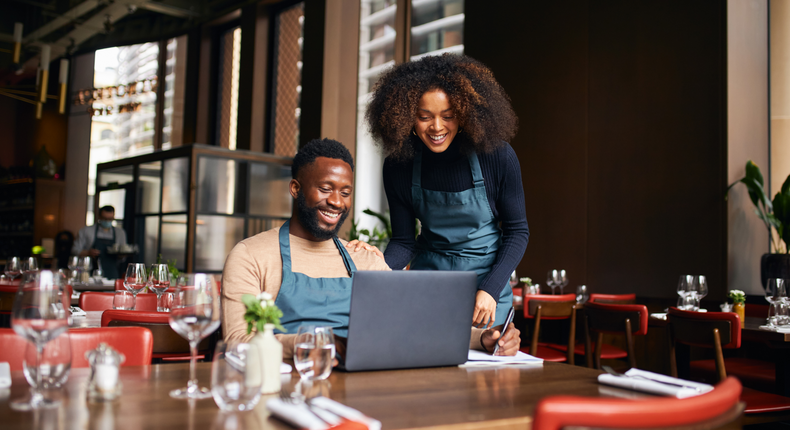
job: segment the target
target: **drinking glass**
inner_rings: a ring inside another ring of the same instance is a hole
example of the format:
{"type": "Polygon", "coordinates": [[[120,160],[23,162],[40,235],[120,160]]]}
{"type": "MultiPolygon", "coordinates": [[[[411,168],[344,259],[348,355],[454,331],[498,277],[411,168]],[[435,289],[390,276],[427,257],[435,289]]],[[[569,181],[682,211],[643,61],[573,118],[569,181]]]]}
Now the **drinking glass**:
{"type": "Polygon", "coordinates": [[[38,263],[36,258],[31,256],[24,262],[24,269],[22,269],[26,272],[35,272],[39,270],[38,263]]]}
{"type": "Polygon", "coordinates": [[[332,365],[335,355],[335,348],[333,332],[331,327],[308,325],[299,327],[295,341],[295,345],[294,358],[295,366],[302,379],[313,380],[322,380],[327,378],[331,373],[332,365]]]}
{"type": "Polygon", "coordinates": [[[564,287],[569,283],[569,281],[566,270],[563,269],[559,271],[559,280],[560,294],[563,294],[564,287]]]}
{"type": "Polygon", "coordinates": [[[577,286],[576,293],[576,302],[579,303],[586,303],[589,297],[586,285],[579,285],[581,286],[577,286]]]}
{"type": "Polygon", "coordinates": [[[146,272],[145,264],[141,263],[129,263],[125,276],[123,284],[125,288],[135,296],[135,300],[138,293],[146,287],[148,278],[146,272]]]}
{"type": "Polygon", "coordinates": [[[223,341],[218,341],[212,363],[211,392],[214,399],[219,408],[225,411],[245,411],[253,409],[260,399],[262,380],[262,373],[261,358],[257,348],[254,344],[242,343],[228,344],[223,341]]]}
{"type": "Polygon", "coordinates": [[[678,282],[676,290],[679,296],[677,307],[680,309],[684,309],[684,299],[688,292],[689,292],[694,281],[694,275],[681,275],[678,282]]]}
{"type": "Polygon", "coordinates": [[[68,259],[67,264],[67,268],[69,269],[70,273],[70,279],[74,279],[76,276],[76,272],[79,266],[79,256],[75,255],[71,255],[68,259]]]}
{"type": "Polygon", "coordinates": [[[770,304],[767,325],[774,327],[782,327],[788,324],[788,319],[790,319],[790,316],[787,303],[781,300],[777,300],[770,304]]]}
{"type": "Polygon", "coordinates": [[[4,272],[10,279],[12,281],[18,276],[22,273],[22,263],[20,257],[11,257],[7,259],[5,267],[4,272]]]}
{"type": "Polygon", "coordinates": [[[36,347],[29,343],[27,344],[23,361],[23,370],[26,379],[31,386],[37,386],[38,375],[37,375],[39,368],[41,372],[41,388],[48,389],[55,388],[59,388],[65,383],[68,378],[71,366],[71,347],[69,334],[67,331],[45,345],[39,366],[35,366],[36,354],[36,347]]]}
{"type": "Polygon", "coordinates": [[[695,312],[699,311],[700,306],[699,305],[700,303],[698,295],[694,292],[690,292],[683,297],[682,309],[689,311],[695,311],[695,312]]]}
{"type": "Polygon", "coordinates": [[[131,292],[123,290],[117,290],[114,292],[113,303],[113,309],[122,310],[134,310],[136,302],[136,298],[131,292]]]}
{"type": "Polygon", "coordinates": [[[166,264],[151,264],[147,285],[150,290],[156,293],[157,297],[157,312],[166,312],[166,308],[162,302],[162,295],[170,286],[170,273],[166,264]]]}
{"type": "Polygon", "coordinates": [[[515,288],[518,284],[519,281],[515,269],[511,274],[509,282],[511,287],[511,288],[515,288]]]}
{"type": "Polygon", "coordinates": [[[198,387],[195,368],[198,343],[217,329],[220,324],[220,303],[216,281],[213,275],[200,273],[196,274],[183,274],[179,276],[168,322],[173,330],[188,341],[191,355],[190,364],[190,378],[186,387],[171,391],[170,396],[174,398],[190,398],[199,399],[212,397],[211,391],[204,387],[198,387]]]}
{"type": "Polygon", "coordinates": [[[528,295],[536,295],[540,294],[540,285],[538,284],[533,284],[533,285],[526,287],[525,294],[528,295]]]}
{"type": "Polygon", "coordinates": [[[769,317],[766,323],[771,326],[781,325],[777,322],[784,322],[781,313],[781,306],[786,301],[787,295],[784,279],[778,278],[771,278],[767,280],[765,291],[766,300],[770,303],[769,312],[769,317]]]}
{"type": "Polygon", "coordinates": [[[558,286],[560,282],[559,273],[557,270],[550,270],[547,275],[547,285],[551,288],[552,292],[552,295],[556,293],[554,293],[556,287],[558,286]]]}
{"type": "Polygon", "coordinates": [[[64,292],[65,280],[60,274],[47,270],[43,271],[26,273],[20,285],[14,301],[11,318],[11,325],[16,333],[35,345],[36,350],[35,359],[36,376],[35,385],[32,384],[29,397],[11,402],[11,407],[16,410],[31,410],[45,408],[56,407],[60,402],[56,400],[45,398],[42,392],[43,385],[41,365],[45,345],[68,330],[68,307],[70,300],[64,292]]]}
{"type": "Polygon", "coordinates": [[[693,278],[693,283],[692,290],[697,296],[700,301],[708,294],[709,290],[707,281],[705,275],[700,275],[693,278]]]}

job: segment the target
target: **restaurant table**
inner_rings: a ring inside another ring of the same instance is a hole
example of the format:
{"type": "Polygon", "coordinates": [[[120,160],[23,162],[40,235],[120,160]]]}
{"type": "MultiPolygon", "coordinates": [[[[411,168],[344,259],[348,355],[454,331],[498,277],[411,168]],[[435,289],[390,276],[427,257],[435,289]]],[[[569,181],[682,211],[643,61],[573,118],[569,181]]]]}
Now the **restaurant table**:
{"type": "MultiPolygon", "coordinates": [[[[532,366],[485,368],[466,368],[452,367],[349,373],[334,370],[327,381],[317,383],[312,389],[381,421],[384,429],[424,428],[438,426],[449,429],[506,428],[530,429],[535,404],[546,396],[566,394],[585,396],[646,397],[639,393],[597,384],[597,376],[601,371],[547,361],[543,366],[532,366]]],[[[190,401],[169,398],[169,390],[185,386],[188,377],[188,364],[161,364],[148,366],[127,367],[121,368],[120,377],[123,385],[121,398],[112,403],[92,403],[86,401],[86,390],[89,368],[73,369],[64,388],[53,392],[64,400],[58,409],[19,413],[9,408],[9,401],[22,397],[29,388],[21,371],[12,372],[13,385],[9,390],[0,390],[0,427],[7,429],[56,428],[113,429],[202,429],[243,428],[286,429],[291,427],[269,415],[265,405],[266,400],[277,395],[264,395],[253,411],[240,413],[221,413],[213,399],[190,401]]],[[[200,386],[210,386],[211,363],[198,363],[197,375],[200,386]]],[[[283,376],[283,386],[292,390],[300,378],[295,372],[283,376]]]]}
{"type": "MultiPolygon", "coordinates": [[[[746,317],[741,332],[742,341],[757,342],[762,342],[766,344],[770,347],[775,364],[776,374],[776,384],[777,394],[790,397],[790,369],[787,368],[790,363],[790,333],[781,333],[774,331],[760,329],[759,327],[766,324],[766,318],[754,317],[746,317]]],[[[688,348],[683,345],[678,345],[677,355],[682,358],[678,359],[678,368],[681,378],[682,376],[680,365],[688,361],[682,356],[689,354],[688,348]]],[[[649,327],[666,327],[668,323],[666,319],[657,318],[655,315],[651,315],[648,322],[649,327]]]]}

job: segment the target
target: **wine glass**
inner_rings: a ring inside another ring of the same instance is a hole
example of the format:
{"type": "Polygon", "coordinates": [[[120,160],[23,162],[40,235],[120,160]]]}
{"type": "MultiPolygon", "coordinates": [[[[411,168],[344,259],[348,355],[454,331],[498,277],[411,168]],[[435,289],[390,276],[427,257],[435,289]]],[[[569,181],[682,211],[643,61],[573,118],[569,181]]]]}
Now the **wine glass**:
{"type": "Polygon", "coordinates": [[[311,380],[322,380],[327,378],[331,374],[332,366],[332,362],[335,356],[335,351],[334,336],[331,327],[308,325],[299,327],[294,345],[294,358],[295,366],[302,379],[311,380]]]}
{"type": "Polygon", "coordinates": [[[70,255],[67,261],[67,267],[69,270],[71,279],[74,279],[75,277],[79,262],[79,256],[75,255],[70,255]]]}
{"type": "Polygon", "coordinates": [[[170,275],[167,264],[151,264],[147,285],[151,291],[155,292],[157,296],[157,312],[165,312],[167,308],[161,303],[162,299],[162,295],[170,286],[170,275]]]}
{"type": "Polygon", "coordinates": [[[28,343],[25,350],[23,364],[23,370],[26,379],[31,386],[36,386],[38,378],[37,372],[41,368],[41,385],[43,389],[59,388],[65,383],[68,377],[72,363],[70,337],[68,332],[64,332],[45,346],[41,360],[38,366],[35,365],[36,353],[36,347],[32,344],[28,343]]]}
{"type": "Polygon", "coordinates": [[[553,296],[556,287],[558,286],[560,281],[559,276],[559,272],[556,270],[550,270],[547,275],[547,285],[551,288],[553,296]]]}
{"type": "Polygon", "coordinates": [[[10,279],[12,281],[18,276],[22,273],[21,261],[19,257],[11,257],[7,259],[5,267],[4,272],[10,279]]]}
{"type": "Polygon", "coordinates": [[[222,411],[244,411],[253,409],[260,399],[262,382],[261,357],[255,344],[249,343],[236,343],[228,344],[223,341],[218,341],[212,361],[211,391],[216,403],[222,411]]]}
{"type": "Polygon", "coordinates": [[[131,292],[135,299],[135,304],[137,294],[145,288],[147,284],[147,278],[145,264],[141,263],[129,263],[125,276],[123,284],[126,289],[131,292]]]}
{"type": "Polygon", "coordinates": [[[559,271],[559,280],[560,294],[563,294],[564,287],[569,283],[569,279],[568,279],[566,270],[563,269],[559,271]]]}
{"type": "Polygon", "coordinates": [[[576,302],[579,303],[586,303],[589,297],[588,292],[586,285],[579,285],[581,286],[577,286],[576,293],[576,302]]]}
{"type": "Polygon", "coordinates": [[[511,274],[509,282],[511,287],[511,288],[515,288],[518,284],[519,281],[515,269],[511,274]]]}
{"type": "Polygon", "coordinates": [[[786,287],[784,279],[776,278],[771,278],[767,280],[765,291],[766,300],[770,303],[769,312],[769,316],[767,322],[768,326],[777,326],[784,322],[780,312],[778,312],[785,303],[787,296],[786,287]]]}
{"type": "Polygon", "coordinates": [[[195,368],[198,343],[217,329],[220,324],[220,303],[216,281],[213,275],[199,273],[195,274],[183,274],[179,276],[169,317],[169,323],[173,330],[188,341],[190,346],[190,376],[186,387],[170,391],[170,397],[185,399],[199,399],[213,397],[209,388],[198,387],[195,368]]]}
{"type": "Polygon", "coordinates": [[[677,307],[680,309],[685,309],[684,301],[685,297],[690,290],[693,283],[693,275],[681,275],[678,282],[676,290],[679,296],[677,307]]]}
{"type": "Polygon", "coordinates": [[[39,270],[37,258],[31,256],[23,263],[24,265],[24,269],[22,269],[26,272],[35,272],[39,270]]]}
{"type": "Polygon", "coordinates": [[[693,278],[693,282],[692,291],[696,295],[698,300],[701,306],[701,300],[708,294],[709,290],[708,284],[705,275],[700,275],[693,278]]]}
{"type": "Polygon", "coordinates": [[[46,408],[57,407],[61,401],[45,398],[42,392],[43,387],[41,366],[43,353],[45,345],[68,330],[68,307],[70,300],[64,292],[65,280],[60,274],[47,270],[43,271],[26,273],[20,285],[14,301],[11,319],[12,327],[16,333],[35,345],[36,349],[35,369],[36,383],[31,388],[29,397],[11,402],[11,408],[22,411],[46,408]]]}

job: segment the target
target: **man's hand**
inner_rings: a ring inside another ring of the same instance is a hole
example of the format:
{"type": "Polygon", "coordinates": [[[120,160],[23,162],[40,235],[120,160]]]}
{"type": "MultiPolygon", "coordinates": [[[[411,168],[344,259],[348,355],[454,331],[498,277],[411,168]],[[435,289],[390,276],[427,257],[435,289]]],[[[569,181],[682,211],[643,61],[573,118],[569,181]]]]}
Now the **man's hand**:
{"type": "Polygon", "coordinates": [[[499,343],[499,348],[496,355],[501,355],[514,356],[519,349],[521,341],[520,336],[520,332],[513,323],[510,323],[503,338],[500,338],[503,327],[502,325],[485,331],[481,337],[481,342],[485,350],[491,352],[494,350],[495,343],[499,343]]]}
{"type": "Polygon", "coordinates": [[[346,344],[347,338],[334,335],[335,347],[336,355],[335,353],[335,358],[333,361],[333,367],[338,366],[339,362],[337,357],[341,357],[344,361],[346,349],[346,344]]]}
{"type": "Polygon", "coordinates": [[[365,242],[357,240],[353,240],[348,242],[346,246],[349,250],[359,251],[363,249],[373,252],[383,260],[384,260],[383,253],[376,247],[365,242]]]}
{"type": "Polygon", "coordinates": [[[93,248],[89,250],[88,253],[91,257],[97,257],[100,255],[100,251],[97,249],[93,249],[93,248]]]}
{"type": "Polygon", "coordinates": [[[472,325],[476,327],[489,328],[494,325],[496,308],[497,303],[490,294],[482,290],[478,290],[476,295],[475,306],[472,325]]]}

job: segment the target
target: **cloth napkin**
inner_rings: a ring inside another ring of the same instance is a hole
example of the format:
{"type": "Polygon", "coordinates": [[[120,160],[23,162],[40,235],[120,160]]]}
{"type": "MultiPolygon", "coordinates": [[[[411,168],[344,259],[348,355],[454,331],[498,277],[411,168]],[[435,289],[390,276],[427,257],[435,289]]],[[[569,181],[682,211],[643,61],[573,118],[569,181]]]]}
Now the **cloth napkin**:
{"type": "Polygon", "coordinates": [[[711,391],[714,387],[710,385],[681,379],[637,369],[631,369],[624,374],[627,376],[618,376],[605,373],[598,376],[599,383],[639,391],[662,395],[672,396],[680,399],[699,395],[711,391]],[[673,385],[669,385],[663,382],[685,385],[681,387],[673,385]],[[699,387],[699,391],[693,389],[699,387]]]}
{"type": "Polygon", "coordinates": [[[764,325],[758,327],[762,330],[773,331],[780,333],[787,334],[785,333],[790,333],[790,327],[779,327],[764,325]]]}
{"type": "Polygon", "coordinates": [[[266,405],[272,415],[298,428],[317,430],[334,429],[338,430],[345,429],[349,430],[358,429],[381,430],[381,422],[366,416],[357,410],[325,397],[317,397],[312,399],[312,412],[305,403],[293,403],[285,402],[278,397],[267,400],[266,405]],[[331,425],[318,418],[315,414],[319,414],[326,420],[332,423],[331,425]]]}
{"type": "Polygon", "coordinates": [[[10,387],[12,382],[10,372],[10,366],[8,362],[0,362],[0,388],[6,388],[10,387]]]}
{"type": "Polygon", "coordinates": [[[283,374],[290,374],[292,370],[292,366],[287,363],[280,362],[280,373],[283,374]]]}
{"type": "Polygon", "coordinates": [[[71,315],[74,316],[87,316],[87,312],[78,307],[74,306],[70,306],[71,315]]]}

